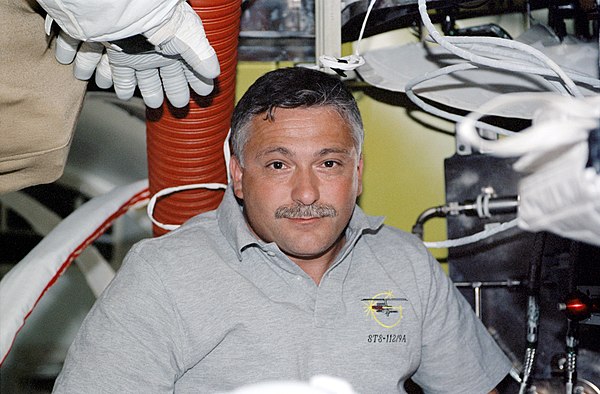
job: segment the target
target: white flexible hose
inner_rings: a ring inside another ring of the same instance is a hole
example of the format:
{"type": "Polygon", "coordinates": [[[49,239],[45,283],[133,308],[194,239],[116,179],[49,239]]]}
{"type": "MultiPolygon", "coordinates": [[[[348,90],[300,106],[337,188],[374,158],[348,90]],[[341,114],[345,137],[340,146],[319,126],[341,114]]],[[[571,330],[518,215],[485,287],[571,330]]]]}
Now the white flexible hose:
{"type": "MultiPolygon", "coordinates": [[[[532,63],[535,65],[524,68],[524,72],[535,74],[544,77],[552,77],[556,75],[547,69],[542,67],[544,64],[541,60],[527,56],[520,51],[501,47],[493,46],[484,43],[470,42],[464,44],[460,42],[454,43],[461,48],[467,48],[472,51],[480,53],[499,60],[508,61],[507,59],[514,59],[532,63]]],[[[595,88],[600,88],[600,79],[591,77],[578,71],[563,68],[563,70],[573,81],[583,83],[595,88]]],[[[567,91],[561,83],[563,93],[567,94],[567,91]]],[[[452,42],[455,37],[446,37],[452,42]]],[[[481,37],[482,40],[487,37],[481,37]]]]}
{"type": "Polygon", "coordinates": [[[580,97],[584,97],[580,90],[569,76],[553,61],[538,50],[528,45],[516,41],[493,37],[442,37],[432,23],[427,13],[426,0],[418,0],[418,8],[423,23],[433,40],[453,54],[471,62],[493,68],[501,68],[517,72],[527,69],[524,65],[516,64],[509,62],[503,62],[499,67],[498,60],[478,55],[472,52],[467,51],[452,44],[457,43],[470,43],[474,42],[500,46],[522,51],[541,61],[559,77],[573,96],[580,97]]]}
{"type": "Polygon", "coordinates": [[[474,243],[494,235],[512,228],[517,227],[518,222],[517,218],[512,220],[498,225],[489,229],[461,238],[443,241],[431,242],[424,242],[424,245],[428,248],[448,248],[466,245],[472,243],[474,243]]]}
{"type": "MultiPolygon", "coordinates": [[[[11,209],[28,222],[34,231],[38,234],[45,237],[55,229],[60,223],[62,219],[59,215],[32,197],[21,191],[17,191],[0,196],[0,202],[6,207],[11,209]]],[[[96,299],[115,275],[115,271],[94,246],[90,245],[82,251],[75,261],[96,299]]]]}
{"type": "MultiPolygon", "coordinates": [[[[435,70],[416,77],[406,83],[405,90],[408,98],[422,109],[427,112],[451,121],[456,122],[463,120],[464,116],[451,113],[440,109],[427,103],[418,97],[413,90],[415,86],[423,82],[445,75],[453,73],[453,72],[477,69],[478,67],[470,63],[461,63],[435,70]]],[[[477,121],[476,126],[499,134],[506,135],[515,134],[512,131],[499,127],[488,124],[484,122],[477,121]]]]}
{"type": "Polygon", "coordinates": [[[0,281],[0,365],[5,360],[16,336],[27,318],[46,290],[53,284],[76,257],[111,225],[113,221],[132,207],[145,203],[148,197],[148,183],[146,179],[127,185],[118,187],[108,193],[91,199],[63,220],[15,266],[0,281]]]}
{"type": "MultiPolygon", "coordinates": [[[[446,111],[427,103],[418,97],[414,90],[417,85],[434,78],[460,71],[466,71],[483,67],[511,71],[528,74],[537,79],[551,91],[555,91],[565,96],[584,97],[574,80],[595,88],[600,88],[599,79],[563,70],[543,53],[529,45],[516,41],[493,37],[445,37],[439,34],[428,16],[425,0],[419,0],[419,11],[423,23],[429,32],[431,40],[437,43],[451,53],[469,62],[445,67],[433,72],[414,78],[406,83],[405,90],[408,98],[421,109],[436,116],[455,122],[462,122],[463,116],[446,111]],[[562,83],[555,81],[557,77],[562,83]]],[[[511,135],[511,131],[500,128],[477,120],[477,127],[491,131],[497,134],[511,135]]]]}

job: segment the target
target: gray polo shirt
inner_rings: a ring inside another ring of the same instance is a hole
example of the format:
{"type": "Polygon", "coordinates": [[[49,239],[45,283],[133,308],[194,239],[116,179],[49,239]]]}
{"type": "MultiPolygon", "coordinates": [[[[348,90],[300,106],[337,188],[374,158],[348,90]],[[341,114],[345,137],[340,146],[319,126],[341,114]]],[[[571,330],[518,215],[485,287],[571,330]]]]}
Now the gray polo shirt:
{"type": "Polygon", "coordinates": [[[157,392],[206,393],[229,390],[243,385],[268,380],[305,380],[317,374],[333,375],[349,381],[357,393],[404,393],[403,382],[410,377],[428,393],[486,393],[509,372],[510,364],[435,260],[414,236],[382,224],[384,219],[366,216],[357,206],[346,232],[346,244],[318,286],[274,245],[257,240],[249,230],[232,191],[228,189],[218,210],[199,215],[177,230],[159,238],[144,240],[133,247],[114,280],[92,308],[71,348],[55,387],[56,392],[157,392]]]}

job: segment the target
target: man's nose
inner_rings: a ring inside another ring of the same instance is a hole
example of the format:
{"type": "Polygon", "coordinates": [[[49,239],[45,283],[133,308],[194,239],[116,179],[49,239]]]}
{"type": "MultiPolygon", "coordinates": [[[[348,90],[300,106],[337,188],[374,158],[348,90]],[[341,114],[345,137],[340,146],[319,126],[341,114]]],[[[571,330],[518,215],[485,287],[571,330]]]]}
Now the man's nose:
{"type": "Polygon", "coordinates": [[[311,169],[299,169],[293,176],[292,199],[296,202],[305,205],[310,205],[319,200],[319,181],[317,176],[311,169]]]}

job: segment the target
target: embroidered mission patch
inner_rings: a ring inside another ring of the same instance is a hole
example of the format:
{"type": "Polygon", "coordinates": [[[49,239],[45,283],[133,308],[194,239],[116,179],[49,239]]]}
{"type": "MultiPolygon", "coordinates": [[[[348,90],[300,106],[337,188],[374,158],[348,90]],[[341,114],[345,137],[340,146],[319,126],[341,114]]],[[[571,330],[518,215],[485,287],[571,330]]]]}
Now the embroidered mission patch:
{"type": "Polygon", "coordinates": [[[370,298],[364,298],[361,300],[364,304],[365,312],[367,316],[375,321],[380,326],[387,329],[392,328],[398,325],[402,319],[403,315],[403,308],[401,304],[403,301],[407,301],[407,299],[394,297],[392,291],[385,291],[377,294],[370,298]]]}

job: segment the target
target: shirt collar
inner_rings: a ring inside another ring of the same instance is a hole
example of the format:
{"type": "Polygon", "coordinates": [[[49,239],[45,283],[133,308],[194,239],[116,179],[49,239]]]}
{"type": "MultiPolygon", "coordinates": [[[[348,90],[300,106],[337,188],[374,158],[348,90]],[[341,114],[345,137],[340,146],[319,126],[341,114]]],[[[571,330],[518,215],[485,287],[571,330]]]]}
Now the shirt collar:
{"type": "Polygon", "coordinates": [[[231,246],[236,252],[238,259],[242,259],[241,252],[247,247],[254,244],[256,245],[260,244],[258,240],[249,229],[243,213],[242,206],[234,195],[231,184],[226,190],[222,201],[217,210],[217,217],[219,228],[231,246]]]}
{"type": "MultiPolygon", "coordinates": [[[[217,210],[217,219],[221,231],[231,246],[236,252],[238,258],[241,262],[243,250],[252,245],[264,245],[263,241],[258,240],[248,227],[243,211],[242,205],[236,200],[231,184],[227,189],[220,205],[217,210]]],[[[376,231],[383,223],[384,217],[369,216],[364,213],[361,208],[356,205],[352,216],[346,231],[346,242],[344,250],[349,249],[363,233],[376,231]]]]}

